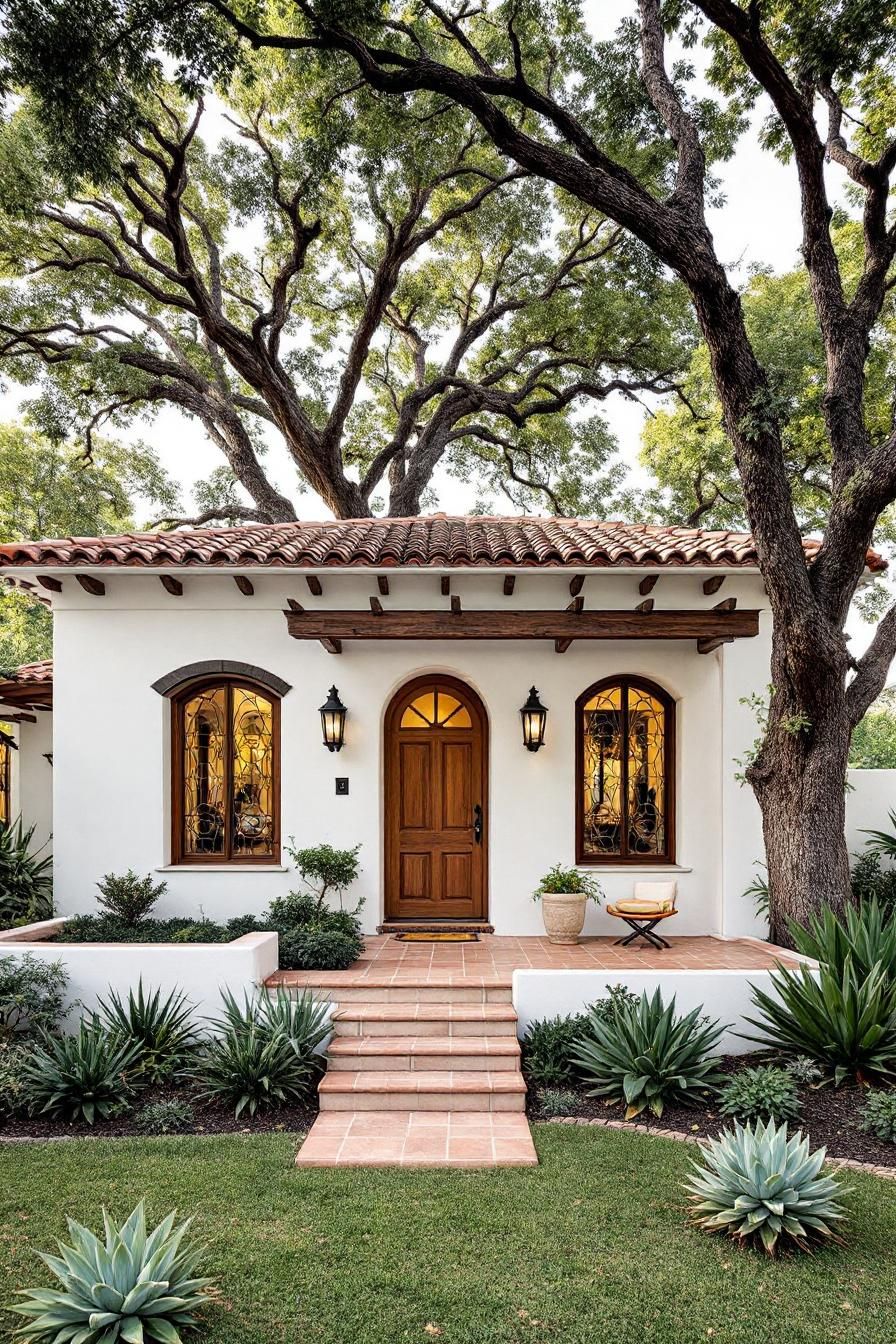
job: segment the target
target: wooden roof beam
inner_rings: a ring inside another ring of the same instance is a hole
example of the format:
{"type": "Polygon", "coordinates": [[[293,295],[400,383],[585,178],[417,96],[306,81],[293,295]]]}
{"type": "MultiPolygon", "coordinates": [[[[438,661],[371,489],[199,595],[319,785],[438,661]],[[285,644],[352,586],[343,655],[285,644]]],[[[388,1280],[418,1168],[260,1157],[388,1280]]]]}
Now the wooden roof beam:
{"type": "Polygon", "coordinates": [[[377,578],[378,591],[381,596],[388,596],[390,591],[389,578],[385,575],[378,575],[377,578]]]}
{"type": "Polygon", "coordinates": [[[320,579],[315,575],[306,575],[306,582],[311,594],[318,597],[322,595],[323,591],[320,579]]]}
{"type": "Polygon", "coordinates": [[[504,575],[503,584],[503,594],[508,597],[513,595],[516,582],[516,576],[512,574],[504,575]]]}
{"type": "Polygon", "coordinates": [[[382,615],[384,610],[382,603],[377,596],[371,595],[369,599],[370,607],[372,612],[377,615],[382,615]]]}
{"type": "Polygon", "coordinates": [[[75,575],[77,581],[84,591],[94,596],[104,596],[106,591],[105,583],[101,580],[91,575],[79,573],[75,575]]]}
{"type": "Polygon", "coordinates": [[[234,581],[237,587],[242,594],[247,597],[253,596],[255,591],[253,583],[247,576],[239,575],[234,575],[234,581]]]}
{"type": "Polygon", "coordinates": [[[538,639],[554,641],[568,639],[669,639],[706,640],[718,638],[751,638],[759,632],[759,611],[673,610],[655,610],[646,624],[642,613],[631,610],[539,610],[477,609],[462,611],[458,602],[456,609],[391,610],[378,614],[365,610],[285,612],[289,632],[294,638],[322,640],[371,639],[538,639]]]}
{"type": "Polygon", "coordinates": [[[638,589],[641,596],[645,597],[651,592],[658,582],[659,575],[648,575],[641,579],[638,589]]]}
{"type": "Polygon", "coordinates": [[[572,597],[576,597],[581,592],[585,582],[585,574],[575,574],[569,582],[569,592],[572,597]]]}
{"type": "Polygon", "coordinates": [[[450,593],[451,580],[449,575],[442,575],[440,578],[440,594],[447,597],[450,593]]]}
{"type": "Polygon", "coordinates": [[[637,604],[635,610],[640,613],[644,614],[652,612],[654,609],[655,603],[653,598],[647,598],[639,604],[637,604]]]}
{"type": "Polygon", "coordinates": [[[170,574],[159,574],[159,580],[163,587],[170,595],[178,597],[183,595],[183,582],[170,574]]]}
{"type": "Polygon", "coordinates": [[[38,584],[48,591],[58,593],[63,590],[63,583],[58,579],[49,575],[38,575],[37,580],[38,584]]]}
{"type": "Polygon", "coordinates": [[[697,653],[703,655],[711,653],[721,646],[734,641],[734,637],[729,635],[698,639],[697,642],[697,653]]]}
{"type": "Polygon", "coordinates": [[[340,655],[342,652],[342,640],[337,638],[322,637],[319,642],[327,652],[333,655],[340,655]]]}
{"type": "Polygon", "coordinates": [[[702,587],[704,594],[711,595],[717,592],[721,587],[725,580],[725,575],[716,575],[709,578],[704,581],[702,587]]]}

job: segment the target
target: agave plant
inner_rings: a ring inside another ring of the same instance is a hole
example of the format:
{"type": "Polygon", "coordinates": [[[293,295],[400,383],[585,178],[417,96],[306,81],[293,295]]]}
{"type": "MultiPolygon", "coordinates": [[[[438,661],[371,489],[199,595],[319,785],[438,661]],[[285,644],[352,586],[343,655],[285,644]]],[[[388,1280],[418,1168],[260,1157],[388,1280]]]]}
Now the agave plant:
{"type": "Polygon", "coordinates": [[[866,843],[867,850],[892,858],[896,858],[896,810],[891,809],[888,814],[891,827],[891,831],[885,831],[870,829],[861,832],[871,837],[866,843]]]}
{"type": "Polygon", "coordinates": [[[318,1067],[299,1029],[310,1024],[310,1039],[322,1040],[327,1031],[322,1019],[327,1010],[326,1005],[318,1005],[321,1019],[318,1023],[303,999],[293,1005],[285,993],[269,1006],[263,998],[245,998],[241,1006],[229,991],[223,991],[224,1012],[192,1075],[200,1085],[199,1099],[226,1103],[234,1106],[237,1118],[246,1110],[252,1116],[259,1108],[298,1102],[311,1089],[318,1067]]]}
{"type": "Polygon", "coordinates": [[[117,1042],[111,1038],[95,1015],[90,1021],[81,1020],[77,1034],[58,1038],[45,1036],[26,1061],[23,1072],[26,1095],[32,1109],[55,1119],[74,1121],[82,1118],[89,1124],[113,1114],[129,1102],[133,1083],[129,1077],[138,1067],[140,1047],[137,1042],[117,1042]]]}
{"type": "Polygon", "coordinates": [[[140,979],[136,993],[129,991],[126,1004],[116,992],[111,992],[108,1001],[98,1000],[102,1020],[113,1038],[119,1043],[136,1042],[139,1047],[139,1066],[145,1078],[154,1083],[168,1080],[186,1066],[197,1044],[196,1030],[191,1021],[192,1007],[185,994],[175,989],[163,1001],[160,989],[146,994],[140,979]]]}
{"type": "Polygon", "coordinates": [[[72,1245],[58,1243],[59,1256],[41,1253],[42,1260],[61,1284],[61,1289],[34,1288],[20,1291],[23,1301],[10,1304],[9,1310],[28,1319],[15,1334],[33,1344],[147,1344],[182,1344],[181,1329],[197,1326],[197,1311],[207,1302],[206,1290],[214,1280],[196,1274],[205,1249],[182,1246],[190,1221],[176,1227],[174,1211],[148,1234],[142,1200],[119,1228],[104,1210],[105,1243],[76,1221],[67,1220],[72,1245]]]}
{"type": "Polygon", "coordinates": [[[46,845],[34,850],[33,844],[36,825],[25,828],[20,817],[15,823],[10,824],[0,821],[0,927],[6,927],[21,921],[37,921],[51,918],[53,912],[52,856],[40,857],[46,845]]]}
{"type": "Polygon", "coordinates": [[[887,919],[877,899],[873,898],[855,906],[847,906],[842,920],[826,905],[821,915],[813,915],[807,928],[791,921],[790,930],[797,951],[831,967],[841,977],[847,957],[851,957],[854,968],[860,978],[868,975],[875,964],[880,964],[891,981],[896,979],[896,920],[887,919]]]}
{"type": "Polygon", "coordinates": [[[703,1143],[702,1162],[696,1162],[687,1182],[695,1222],[709,1232],[724,1232],[747,1243],[759,1243],[769,1255],[783,1248],[810,1249],[813,1243],[842,1241],[836,1230],[845,1215],[840,1199],[847,1192],[835,1179],[820,1175],[827,1151],[823,1148],[810,1153],[809,1140],[799,1131],[788,1139],[786,1122],[778,1126],[771,1120],[723,1131],[718,1138],[703,1143]]]}
{"type": "Polygon", "coordinates": [[[718,1058],[711,1055],[723,1034],[723,1024],[702,1019],[700,1007],[683,1017],[675,1017],[675,998],[665,1007],[659,988],[650,999],[643,993],[637,1006],[620,1005],[610,1017],[603,1019],[592,1010],[588,1020],[588,1034],[572,1049],[572,1058],[587,1081],[594,1084],[588,1095],[613,1097],[626,1102],[626,1118],[631,1118],[648,1109],[659,1118],[667,1102],[691,1103],[716,1092],[725,1077],[717,1070],[718,1058]]]}
{"type": "Polygon", "coordinates": [[[792,1056],[800,1056],[815,1060],[837,1087],[851,1076],[859,1082],[896,1079],[896,981],[890,981],[879,963],[874,965],[867,976],[857,976],[851,956],[847,953],[841,972],[824,962],[816,972],[803,965],[793,968],[781,966],[772,975],[773,994],[751,985],[753,1001],[761,1013],[761,1019],[745,1018],[761,1035],[746,1034],[762,1046],[792,1056]]]}

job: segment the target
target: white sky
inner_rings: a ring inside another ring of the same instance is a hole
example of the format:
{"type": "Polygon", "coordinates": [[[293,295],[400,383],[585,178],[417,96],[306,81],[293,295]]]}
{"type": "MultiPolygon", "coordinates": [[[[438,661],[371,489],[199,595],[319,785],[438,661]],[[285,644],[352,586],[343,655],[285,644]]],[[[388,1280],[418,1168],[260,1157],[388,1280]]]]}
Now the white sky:
{"type": "MultiPolygon", "coordinates": [[[[744,136],[733,159],[720,170],[726,204],[709,212],[720,258],[741,277],[750,264],[762,263],[782,271],[792,268],[799,260],[800,226],[799,202],[794,171],[761,150],[754,135],[744,136]]],[[[183,484],[184,504],[189,504],[191,484],[224,462],[220,452],[210,444],[200,426],[172,409],[162,411],[151,423],[136,426],[131,437],[138,437],[153,445],[169,472],[183,484]]],[[[625,459],[637,470],[640,430],[645,413],[642,408],[618,397],[604,407],[625,459]]],[[[622,16],[634,12],[633,0],[586,0],[586,12],[596,36],[610,36],[622,16]]],[[[449,512],[465,513],[474,500],[471,489],[441,472],[434,483],[439,499],[439,508],[449,512]]],[[[287,454],[273,435],[265,466],[285,493],[294,497],[295,479],[287,454]]],[[[296,501],[299,516],[310,519],[328,516],[328,511],[317,495],[310,491],[296,501]]],[[[0,418],[14,418],[23,393],[13,386],[0,393],[0,418]]],[[[852,623],[854,652],[862,651],[871,633],[868,626],[859,621],[852,623]]],[[[702,55],[698,49],[687,54],[698,66],[702,55]]]]}

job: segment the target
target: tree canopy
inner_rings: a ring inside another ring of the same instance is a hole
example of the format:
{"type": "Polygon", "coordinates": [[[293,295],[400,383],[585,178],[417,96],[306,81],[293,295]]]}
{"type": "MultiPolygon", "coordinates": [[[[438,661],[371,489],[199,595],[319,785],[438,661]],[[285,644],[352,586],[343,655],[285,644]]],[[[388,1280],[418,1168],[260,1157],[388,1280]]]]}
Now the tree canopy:
{"type": "MultiPolygon", "coordinates": [[[[180,507],[177,489],[162,468],[154,452],[144,446],[122,445],[98,437],[89,462],[78,448],[50,439],[22,425],[0,424],[0,542],[51,536],[87,536],[133,530],[136,509],[175,511],[180,507]]],[[[0,590],[0,667],[4,670],[50,656],[52,638],[50,613],[38,599],[22,590],[0,590]]]]}
{"type": "Polygon", "coordinates": [[[438,464],[523,508],[534,501],[560,512],[599,512],[620,482],[613,441],[597,408],[613,393],[636,396],[671,390],[692,346],[692,323],[684,291],[637,240],[536,175],[507,164],[465,113],[429,93],[414,94],[398,109],[349,76],[345,62],[296,61],[276,51],[251,55],[219,82],[217,96],[203,95],[189,78],[173,84],[152,67],[124,118],[117,139],[96,143],[105,114],[93,103],[92,162],[77,158],[46,102],[29,95],[10,111],[0,133],[0,358],[14,377],[38,390],[29,413],[48,432],[90,436],[97,426],[119,426],[169,403],[201,422],[251,502],[231,500],[230,515],[276,522],[295,518],[293,491],[278,489],[264,460],[266,433],[285,446],[296,471],[296,490],[310,485],[339,516],[418,513],[438,464]]]}

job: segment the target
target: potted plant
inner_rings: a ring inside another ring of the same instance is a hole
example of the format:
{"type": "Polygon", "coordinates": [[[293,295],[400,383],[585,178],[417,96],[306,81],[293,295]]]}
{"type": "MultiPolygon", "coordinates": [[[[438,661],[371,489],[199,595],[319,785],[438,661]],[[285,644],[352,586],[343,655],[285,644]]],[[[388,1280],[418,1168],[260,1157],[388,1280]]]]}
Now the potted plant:
{"type": "Polygon", "coordinates": [[[556,863],[542,879],[532,898],[541,902],[545,929],[549,942],[557,944],[577,944],[584,924],[587,900],[600,901],[603,891],[596,877],[582,873],[574,868],[566,869],[556,863]]]}

